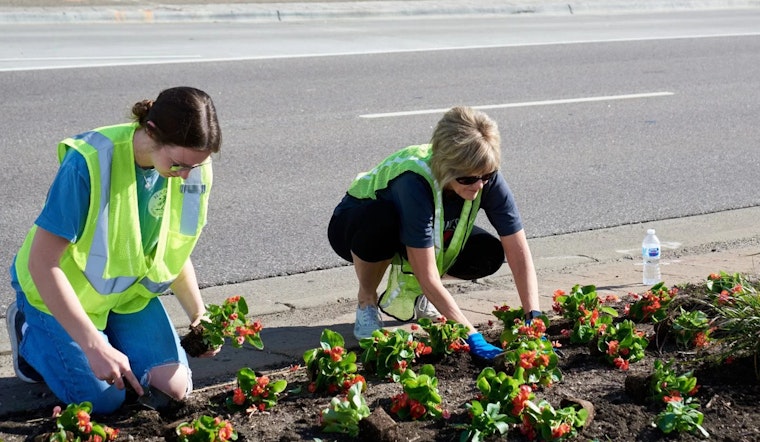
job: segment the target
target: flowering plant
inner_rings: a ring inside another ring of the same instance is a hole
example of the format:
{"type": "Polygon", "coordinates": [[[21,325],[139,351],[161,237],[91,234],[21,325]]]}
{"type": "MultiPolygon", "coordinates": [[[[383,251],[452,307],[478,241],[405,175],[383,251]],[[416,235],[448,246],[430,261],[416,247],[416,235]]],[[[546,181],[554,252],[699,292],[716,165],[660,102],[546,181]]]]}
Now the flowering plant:
{"type": "Polygon", "coordinates": [[[326,391],[332,395],[340,390],[347,391],[354,383],[361,382],[366,390],[366,382],[363,376],[355,374],[357,370],[356,360],[357,358],[355,352],[346,352],[343,337],[338,333],[325,328],[320,337],[321,347],[305,351],[303,356],[311,381],[307,389],[312,393],[326,391]]]}
{"type": "Polygon", "coordinates": [[[402,373],[399,382],[402,384],[404,392],[396,396],[392,399],[392,403],[390,411],[403,419],[410,417],[414,420],[423,419],[428,417],[435,418],[439,418],[446,414],[442,408],[442,399],[437,388],[438,380],[435,376],[435,371],[433,365],[427,364],[421,368],[419,376],[412,369],[408,369],[402,373]]]}
{"type": "Polygon", "coordinates": [[[629,363],[638,361],[644,358],[645,354],[645,349],[648,344],[648,340],[642,331],[636,330],[635,323],[630,320],[625,320],[607,328],[605,332],[599,336],[597,343],[598,350],[603,353],[606,360],[622,370],[628,370],[629,363]]]}
{"type": "Polygon", "coordinates": [[[427,318],[422,318],[418,320],[418,324],[428,334],[427,343],[432,349],[432,354],[451,354],[457,352],[469,352],[469,345],[465,343],[467,337],[469,332],[468,328],[464,325],[442,317],[435,323],[427,318]]]}
{"type": "Polygon", "coordinates": [[[184,422],[179,424],[176,428],[177,440],[180,442],[221,442],[231,440],[237,440],[237,433],[229,422],[218,417],[212,417],[203,415],[190,422],[184,422]]]}
{"type": "Polygon", "coordinates": [[[546,386],[550,386],[554,383],[562,380],[562,374],[557,365],[559,361],[550,341],[544,339],[532,337],[533,338],[526,338],[515,341],[505,349],[504,361],[515,367],[513,377],[522,383],[535,384],[540,384],[546,386]]]}
{"type": "Polygon", "coordinates": [[[683,396],[694,396],[698,391],[697,379],[689,372],[678,375],[672,367],[673,361],[664,363],[660,360],[654,360],[654,371],[650,380],[650,386],[651,398],[658,403],[664,401],[666,397],[683,396]]]}
{"type": "Polygon", "coordinates": [[[530,324],[524,319],[523,308],[512,309],[506,304],[500,307],[496,306],[492,314],[502,321],[503,325],[503,331],[500,338],[503,347],[523,336],[524,337],[536,337],[540,338],[544,336],[548,322],[548,318],[543,314],[531,320],[530,324]]]}
{"type": "Polygon", "coordinates": [[[249,413],[253,413],[257,411],[263,412],[275,406],[279,395],[287,386],[287,380],[280,380],[271,382],[268,376],[256,376],[255,372],[251,369],[246,367],[239,370],[236,375],[237,381],[237,386],[233,391],[232,396],[227,398],[226,403],[228,408],[235,411],[244,410],[249,413]]]}
{"type": "Polygon", "coordinates": [[[250,321],[246,316],[248,312],[248,307],[245,299],[240,296],[232,296],[225,300],[222,305],[210,304],[206,306],[207,314],[207,319],[201,322],[204,328],[203,335],[204,340],[211,348],[217,348],[224,343],[225,338],[230,338],[232,346],[239,349],[246,341],[258,350],[263,349],[263,342],[259,335],[263,327],[259,321],[250,321]]]}
{"type": "Polygon", "coordinates": [[[660,429],[663,433],[668,434],[674,431],[679,432],[693,432],[697,429],[705,438],[709,438],[709,434],[701,425],[704,418],[703,414],[699,410],[699,404],[692,402],[691,398],[685,399],[677,396],[665,399],[667,402],[666,409],[657,416],[651,425],[660,429]]]}
{"type": "Polygon", "coordinates": [[[484,406],[480,401],[473,401],[465,405],[471,417],[471,422],[466,428],[460,439],[464,441],[479,442],[484,440],[484,438],[495,434],[505,435],[509,430],[511,418],[507,415],[500,412],[500,402],[493,403],[489,402],[484,406]]]}
{"type": "Polygon", "coordinates": [[[668,305],[678,293],[678,288],[676,287],[669,289],[664,285],[664,281],[653,286],[642,295],[631,293],[634,303],[626,306],[626,315],[632,320],[636,322],[657,322],[662,320],[668,315],[668,305]]]}
{"type": "Polygon", "coordinates": [[[679,311],[672,320],[671,330],[675,335],[677,344],[685,347],[698,348],[702,348],[709,345],[712,329],[710,325],[710,321],[706,314],[700,310],[686,311],[679,305],[679,311]]]}
{"type": "Polygon", "coordinates": [[[260,322],[247,320],[248,309],[245,299],[239,296],[234,296],[225,300],[222,305],[206,304],[206,314],[197,325],[190,325],[190,333],[182,338],[181,343],[188,355],[195,357],[201,356],[212,350],[217,349],[224,344],[225,339],[230,338],[233,347],[240,348],[246,341],[259,350],[263,349],[263,343],[259,334],[263,328],[260,322]]]}
{"type": "Polygon", "coordinates": [[[531,440],[538,438],[543,441],[557,441],[571,439],[577,435],[577,429],[584,425],[588,417],[588,411],[585,409],[578,410],[571,406],[556,410],[546,401],[543,400],[536,404],[528,400],[521,428],[521,432],[527,436],[531,440]]]}
{"type": "Polygon", "coordinates": [[[569,294],[559,289],[554,292],[553,299],[553,310],[559,314],[564,318],[575,322],[581,317],[585,315],[584,311],[592,311],[597,310],[610,316],[617,317],[617,311],[610,307],[604,306],[597,293],[594,285],[581,286],[577,284],[571,290],[569,294]]]}
{"type": "Polygon", "coordinates": [[[527,401],[533,399],[534,395],[530,386],[526,385],[518,379],[508,375],[504,372],[496,372],[494,368],[490,367],[486,367],[481,372],[476,381],[476,385],[480,393],[477,398],[481,405],[487,408],[487,404],[494,403],[500,403],[500,411],[504,413],[509,417],[503,420],[512,424],[516,424],[520,422],[520,416],[523,411],[527,401]]]}
{"type": "MultiPolygon", "coordinates": [[[[731,292],[726,301],[721,302],[720,298],[710,305],[711,326],[709,339],[716,344],[716,353],[710,356],[719,360],[730,360],[740,357],[748,357],[756,360],[760,355],[760,347],[757,342],[760,335],[760,298],[757,294],[755,287],[745,283],[741,288],[731,292]]],[[[760,380],[760,367],[756,363],[755,372],[756,377],[760,380]]],[[[741,280],[741,275],[735,277],[741,280]]]]}
{"type": "Polygon", "coordinates": [[[739,273],[730,274],[723,271],[718,272],[720,273],[712,273],[708,276],[706,284],[707,289],[714,293],[721,293],[725,291],[736,293],[745,291],[749,286],[743,275],[739,273]]]}
{"type": "Polygon", "coordinates": [[[604,333],[611,325],[613,321],[613,317],[605,313],[601,314],[597,308],[589,310],[582,306],[578,308],[581,314],[575,321],[569,335],[571,343],[588,343],[594,340],[599,335],[604,333]]]}
{"type": "Polygon", "coordinates": [[[89,402],[84,402],[77,404],[69,404],[62,413],[60,405],[53,408],[53,416],[56,420],[57,431],[51,434],[48,441],[53,442],[64,442],[68,441],[81,442],[95,442],[112,441],[117,439],[119,433],[119,429],[114,429],[91,420],[90,415],[93,405],[89,402]]]}
{"type": "MultiPolygon", "coordinates": [[[[414,336],[405,330],[397,329],[392,332],[386,329],[380,329],[373,332],[371,337],[360,340],[359,345],[364,349],[361,359],[365,369],[373,371],[381,378],[390,377],[397,382],[400,376],[414,360],[418,356],[431,353],[432,349],[423,342],[414,340],[414,336]]],[[[414,323],[412,329],[419,328],[414,323]]]]}
{"type": "Polygon", "coordinates": [[[331,400],[329,408],[323,410],[320,416],[321,423],[325,432],[333,432],[346,433],[353,437],[357,436],[359,432],[358,422],[370,415],[370,410],[364,398],[361,394],[364,387],[362,382],[357,382],[349,388],[345,397],[336,397],[331,400]]]}

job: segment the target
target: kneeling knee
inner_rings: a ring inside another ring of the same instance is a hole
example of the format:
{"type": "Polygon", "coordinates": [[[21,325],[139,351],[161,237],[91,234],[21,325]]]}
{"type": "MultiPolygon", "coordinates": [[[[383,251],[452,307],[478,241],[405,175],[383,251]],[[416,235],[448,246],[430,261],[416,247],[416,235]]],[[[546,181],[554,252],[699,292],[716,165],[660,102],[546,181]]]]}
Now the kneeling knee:
{"type": "Polygon", "coordinates": [[[181,364],[171,364],[152,368],[149,373],[149,384],[176,400],[183,400],[192,390],[192,378],[189,368],[181,364]]]}

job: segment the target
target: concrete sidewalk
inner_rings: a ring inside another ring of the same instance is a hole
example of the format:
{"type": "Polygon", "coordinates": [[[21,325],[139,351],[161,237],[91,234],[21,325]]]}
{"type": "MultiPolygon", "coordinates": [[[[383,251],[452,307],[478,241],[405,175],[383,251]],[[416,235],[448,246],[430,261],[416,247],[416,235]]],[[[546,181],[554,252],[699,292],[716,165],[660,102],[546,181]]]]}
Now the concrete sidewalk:
{"type": "Polygon", "coordinates": [[[502,0],[376,0],[342,1],[282,0],[278,2],[259,0],[228,0],[214,1],[192,0],[162,0],[156,1],[132,0],[0,0],[0,23],[154,23],[199,21],[208,22],[275,22],[338,19],[367,19],[434,17],[465,15],[524,15],[622,14],[627,13],[760,8],[760,0],[640,0],[636,1],[600,0],[560,1],[556,0],[515,0],[506,2],[502,0]]]}
{"type": "MultiPolygon", "coordinates": [[[[647,228],[655,228],[663,246],[662,270],[663,280],[669,285],[703,281],[712,272],[725,271],[760,276],[760,230],[758,226],[760,208],[750,208],[721,213],[612,228],[529,240],[538,274],[542,311],[551,312],[552,295],[555,289],[570,290],[575,284],[596,285],[600,294],[616,294],[622,298],[631,292],[641,293],[648,288],[641,283],[640,245],[647,228]]],[[[237,349],[228,346],[214,359],[192,359],[191,363],[197,388],[232,381],[237,370],[245,366],[258,370],[268,370],[301,363],[304,351],[319,346],[319,337],[325,327],[344,335],[348,347],[358,348],[352,332],[356,302],[356,285],[352,266],[333,269],[260,280],[234,285],[207,288],[202,291],[206,303],[220,304],[228,296],[240,295],[246,298],[253,317],[262,321],[265,349],[261,352],[248,347],[237,349]]],[[[495,318],[490,314],[495,305],[520,306],[508,268],[504,266],[496,275],[474,282],[450,280],[446,282],[457,301],[473,323],[482,325],[495,318]]],[[[58,402],[44,385],[23,383],[14,377],[7,331],[0,327],[0,418],[8,413],[53,406],[58,402]]],[[[165,296],[164,301],[181,336],[187,332],[188,320],[173,296],[165,296]]],[[[386,327],[401,326],[397,322],[386,320],[386,327]]]]}

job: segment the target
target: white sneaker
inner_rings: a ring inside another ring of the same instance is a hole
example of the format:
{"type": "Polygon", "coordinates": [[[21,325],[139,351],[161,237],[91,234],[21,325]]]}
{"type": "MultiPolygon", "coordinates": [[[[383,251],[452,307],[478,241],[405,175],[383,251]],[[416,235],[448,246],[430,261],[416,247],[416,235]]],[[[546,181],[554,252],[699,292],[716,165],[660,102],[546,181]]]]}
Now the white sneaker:
{"type": "Polygon", "coordinates": [[[11,348],[14,368],[17,377],[21,380],[27,383],[39,383],[43,381],[42,376],[30,365],[26,361],[18,352],[18,348],[21,341],[26,324],[23,314],[18,310],[15,299],[10,302],[10,304],[7,309],[6,316],[6,321],[11,348]]]}
{"type": "Polygon", "coordinates": [[[426,318],[430,319],[434,321],[438,320],[442,315],[428,299],[424,295],[420,295],[417,299],[415,303],[414,312],[416,319],[426,318]]]}
{"type": "Polygon", "coordinates": [[[363,308],[357,306],[356,315],[356,319],[354,329],[354,335],[357,340],[360,340],[366,338],[371,337],[373,332],[383,328],[383,323],[377,306],[373,305],[368,305],[363,308]]]}

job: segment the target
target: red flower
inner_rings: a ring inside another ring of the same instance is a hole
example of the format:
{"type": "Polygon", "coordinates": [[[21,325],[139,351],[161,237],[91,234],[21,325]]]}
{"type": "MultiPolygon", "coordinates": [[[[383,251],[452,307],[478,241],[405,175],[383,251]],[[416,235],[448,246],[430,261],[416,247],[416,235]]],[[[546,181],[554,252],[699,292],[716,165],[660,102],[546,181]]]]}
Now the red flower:
{"type": "Polygon", "coordinates": [[[422,342],[418,342],[416,348],[415,353],[418,357],[423,355],[427,355],[432,353],[432,347],[428,346],[427,346],[422,342]]]}
{"type": "Polygon", "coordinates": [[[607,354],[611,356],[616,356],[618,353],[619,345],[619,341],[615,340],[608,342],[608,345],[607,354]]]}
{"type": "Polygon", "coordinates": [[[245,402],[246,398],[244,393],[242,389],[237,387],[234,391],[233,396],[233,402],[237,405],[243,405],[245,402]]]}
{"type": "Polygon", "coordinates": [[[518,395],[512,399],[512,406],[513,404],[512,414],[515,416],[519,416],[523,411],[525,407],[525,402],[527,402],[530,398],[532,391],[531,387],[527,385],[521,385],[518,395]]]}
{"type": "Polygon", "coordinates": [[[421,402],[414,400],[410,400],[410,416],[415,420],[424,417],[427,411],[425,406],[421,402]]]}
{"type": "Polygon", "coordinates": [[[78,420],[78,426],[81,427],[86,426],[89,422],[90,424],[90,416],[87,412],[83,410],[79,410],[76,414],[76,416],[78,420]]]}
{"type": "Polygon", "coordinates": [[[529,440],[537,440],[537,435],[536,431],[531,424],[528,418],[528,416],[524,415],[522,424],[520,428],[521,433],[526,436],[529,440]]]}
{"type": "Polygon", "coordinates": [[[629,361],[624,359],[620,357],[616,357],[613,361],[616,367],[626,372],[629,368],[629,361]]]}
{"type": "Polygon", "coordinates": [[[519,366],[527,370],[530,369],[534,366],[534,360],[536,356],[536,351],[527,351],[520,354],[519,366]]]}
{"type": "Polygon", "coordinates": [[[232,425],[228,422],[222,422],[224,423],[224,427],[219,430],[218,435],[218,436],[221,441],[225,441],[230,439],[231,438],[233,433],[233,429],[232,425]]]}
{"type": "Polygon", "coordinates": [[[707,347],[707,346],[709,342],[706,333],[703,332],[699,332],[695,335],[694,342],[695,347],[700,348],[707,347]]]}
{"type": "Polygon", "coordinates": [[[557,427],[552,429],[552,437],[555,438],[559,438],[563,436],[571,431],[571,427],[566,423],[564,422],[557,427]]]}
{"type": "Polygon", "coordinates": [[[329,351],[329,354],[331,358],[334,362],[338,362],[341,361],[343,352],[343,348],[341,347],[336,347],[329,351]]]}
{"type": "Polygon", "coordinates": [[[392,400],[391,411],[393,413],[398,414],[400,410],[406,408],[408,403],[408,395],[405,393],[401,393],[401,394],[394,396],[392,400]]]}
{"type": "Polygon", "coordinates": [[[667,403],[670,402],[679,402],[683,400],[681,396],[680,397],[680,392],[676,390],[670,392],[670,396],[665,396],[663,397],[663,401],[667,403]]]}
{"type": "Polygon", "coordinates": [[[540,354],[534,361],[534,367],[548,367],[550,360],[549,356],[545,354],[540,354]]]}
{"type": "Polygon", "coordinates": [[[119,431],[118,429],[113,428],[106,426],[104,426],[104,430],[108,441],[114,441],[118,437],[119,431]]]}

